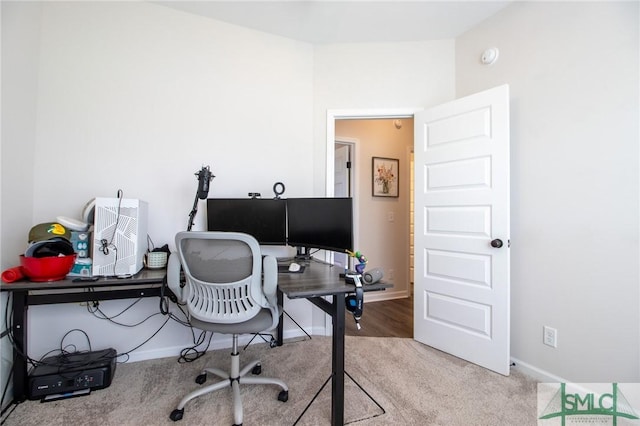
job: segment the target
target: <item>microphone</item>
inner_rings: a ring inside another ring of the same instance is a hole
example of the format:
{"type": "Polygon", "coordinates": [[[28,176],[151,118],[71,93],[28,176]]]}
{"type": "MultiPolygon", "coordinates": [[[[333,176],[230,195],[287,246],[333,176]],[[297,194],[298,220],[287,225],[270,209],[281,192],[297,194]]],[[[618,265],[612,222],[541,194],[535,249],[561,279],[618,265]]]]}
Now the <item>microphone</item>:
{"type": "Polygon", "coordinates": [[[212,175],[210,171],[209,166],[205,166],[195,175],[199,177],[198,178],[199,183],[198,188],[197,194],[198,198],[203,200],[207,198],[209,190],[209,183],[215,176],[212,175]]]}

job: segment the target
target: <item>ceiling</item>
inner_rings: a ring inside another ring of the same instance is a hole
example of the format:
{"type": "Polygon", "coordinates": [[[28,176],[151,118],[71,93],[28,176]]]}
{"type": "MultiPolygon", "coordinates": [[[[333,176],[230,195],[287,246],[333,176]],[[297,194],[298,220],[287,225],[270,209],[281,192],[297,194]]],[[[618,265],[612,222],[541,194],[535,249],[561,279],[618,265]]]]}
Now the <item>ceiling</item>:
{"type": "Polygon", "coordinates": [[[470,29],[508,5],[512,1],[458,1],[454,0],[444,1],[421,0],[405,1],[398,0],[384,1],[365,1],[361,0],[343,1],[327,0],[323,1],[301,0],[277,1],[266,0],[254,1],[200,1],[153,1],[157,4],[241,26],[313,44],[363,42],[394,42],[432,40],[454,38],[470,29]]]}

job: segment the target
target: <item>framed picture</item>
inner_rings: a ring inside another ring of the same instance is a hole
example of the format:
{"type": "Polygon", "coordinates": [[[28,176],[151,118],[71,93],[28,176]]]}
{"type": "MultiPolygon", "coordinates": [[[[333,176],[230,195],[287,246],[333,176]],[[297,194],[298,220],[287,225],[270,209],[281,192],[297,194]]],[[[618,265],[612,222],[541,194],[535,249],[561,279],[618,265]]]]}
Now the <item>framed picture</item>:
{"type": "Polygon", "coordinates": [[[378,197],[399,197],[399,160],[397,159],[377,157],[372,157],[372,195],[378,197]]]}

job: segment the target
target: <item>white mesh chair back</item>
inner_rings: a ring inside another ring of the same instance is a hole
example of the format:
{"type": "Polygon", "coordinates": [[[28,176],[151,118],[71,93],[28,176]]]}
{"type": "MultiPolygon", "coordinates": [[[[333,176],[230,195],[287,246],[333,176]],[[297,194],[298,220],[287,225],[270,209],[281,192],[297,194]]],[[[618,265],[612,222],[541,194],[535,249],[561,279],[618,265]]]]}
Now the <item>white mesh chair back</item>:
{"type": "Polygon", "coordinates": [[[261,287],[262,264],[260,248],[255,238],[247,234],[222,232],[181,232],[176,235],[176,247],[186,278],[185,299],[190,315],[202,321],[221,323],[236,323],[246,321],[257,315],[261,309],[270,307],[261,287]]]}

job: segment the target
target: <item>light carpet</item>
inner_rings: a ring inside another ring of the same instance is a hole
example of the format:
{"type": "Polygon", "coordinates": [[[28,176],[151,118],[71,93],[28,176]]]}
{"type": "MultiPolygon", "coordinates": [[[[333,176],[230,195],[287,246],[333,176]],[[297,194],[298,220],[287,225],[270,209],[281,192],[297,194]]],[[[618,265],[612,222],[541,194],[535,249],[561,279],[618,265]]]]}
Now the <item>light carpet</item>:
{"type": "MultiPolygon", "coordinates": [[[[406,338],[351,337],[346,336],[345,369],[359,384],[366,393],[347,377],[345,381],[345,422],[360,425],[444,425],[448,426],[491,425],[514,425],[523,426],[536,424],[536,381],[517,371],[505,377],[406,338]]],[[[6,425],[115,425],[231,425],[233,421],[231,406],[231,391],[226,389],[196,398],[186,405],[183,420],[173,423],[168,416],[182,397],[199,386],[193,381],[204,365],[215,365],[227,371],[229,364],[229,349],[212,351],[192,363],[179,364],[175,357],[118,365],[112,385],[87,396],[51,402],[27,401],[18,405],[6,420],[6,425]]],[[[241,364],[260,357],[262,361],[262,376],[282,378],[289,387],[289,400],[285,403],[276,400],[279,390],[276,386],[254,385],[242,387],[244,410],[244,425],[293,425],[331,373],[331,338],[314,336],[311,340],[287,342],[281,347],[270,348],[267,344],[252,345],[241,353],[241,364]]],[[[329,383],[299,421],[299,425],[330,425],[331,388],[329,383]]]]}

